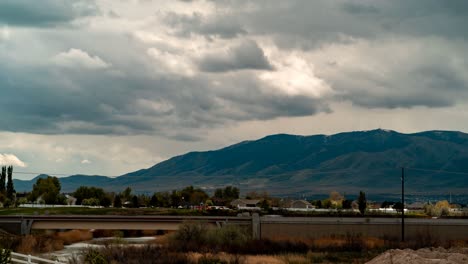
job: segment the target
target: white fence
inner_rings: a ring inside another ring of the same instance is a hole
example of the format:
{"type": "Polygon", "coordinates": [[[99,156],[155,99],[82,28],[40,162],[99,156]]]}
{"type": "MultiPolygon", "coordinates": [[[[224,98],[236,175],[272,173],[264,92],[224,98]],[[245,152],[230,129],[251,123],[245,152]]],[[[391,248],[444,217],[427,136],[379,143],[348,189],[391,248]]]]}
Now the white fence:
{"type": "Polygon", "coordinates": [[[67,264],[63,262],[62,262],[45,259],[29,255],[26,255],[14,252],[11,252],[11,263],[15,263],[34,264],[46,263],[57,264],[67,264]]]}

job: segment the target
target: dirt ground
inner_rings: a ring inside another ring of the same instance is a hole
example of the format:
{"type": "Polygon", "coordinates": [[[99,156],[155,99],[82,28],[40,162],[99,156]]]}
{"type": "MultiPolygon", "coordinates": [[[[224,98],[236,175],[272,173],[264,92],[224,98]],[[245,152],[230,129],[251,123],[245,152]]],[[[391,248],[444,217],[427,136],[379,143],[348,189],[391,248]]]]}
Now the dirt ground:
{"type": "Polygon", "coordinates": [[[401,264],[405,263],[420,264],[432,263],[430,264],[464,264],[468,263],[468,248],[453,248],[449,249],[439,248],[424,248],[419,250],[403,249],[405,250],[395,249],[389,250],[380,255],[365,264],[401,264]]]}

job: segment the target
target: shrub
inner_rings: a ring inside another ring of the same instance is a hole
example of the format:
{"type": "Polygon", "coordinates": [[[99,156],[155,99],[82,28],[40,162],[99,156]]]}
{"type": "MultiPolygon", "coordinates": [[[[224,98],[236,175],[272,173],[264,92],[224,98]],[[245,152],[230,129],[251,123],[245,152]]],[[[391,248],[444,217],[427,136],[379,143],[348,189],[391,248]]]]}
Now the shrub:
{"type": "Polygon", "coordinates": [[[207,237],[207,228],[206,224],[188,222],[181,225],[178,230],[174,234],[169,241],[170,247],[176,250],[183,251],[199,251],[203,245],[206,245],[207,237]]]}
{"type": "Polygon", "coordinates": [[[238,253],[244,245],[250,241],[251,239],[250,233],[245,228],[235,225],[226,225],[221,228],[209,230],[207,233],[207,241],[210,248],[228,252],[233,253],[238,253]]]}
{"type": "Polygon", "coordinates": [[[85,254],[84,259],[85,263],[94,264],[106,264],[108,263],[104,256],[97,250],[93,249],[91,249],[85,254]]]}
{"type": "Polygon", "coordinates": [[[22,237],[16,250],[17,251],[24,254],[50,252],[55,250],[59,250],[63,249],[63,241],[55,239],[55,237],[46,235],[28,235],[23,237],[22,237]]]}
{"type": "Polygon", "coordinates": [[[10,263],[11,259],[11,250],[9,249],[4,249],[0,248],[0,263],[3,264],[10,263]]]}

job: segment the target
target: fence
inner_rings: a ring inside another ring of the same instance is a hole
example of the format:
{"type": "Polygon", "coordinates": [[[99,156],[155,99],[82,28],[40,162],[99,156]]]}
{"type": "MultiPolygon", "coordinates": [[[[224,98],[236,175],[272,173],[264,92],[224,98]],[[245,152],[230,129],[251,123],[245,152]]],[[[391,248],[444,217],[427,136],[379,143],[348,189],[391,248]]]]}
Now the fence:
{"type": "Polygon", "coordinates": [[[46,263],[57,264],[67,264],[63,262],[62,262],[45,259],[29,255],[26,255],[14,252],[11,252],[11,263],[15,263],[34,264],[46,263]]]}

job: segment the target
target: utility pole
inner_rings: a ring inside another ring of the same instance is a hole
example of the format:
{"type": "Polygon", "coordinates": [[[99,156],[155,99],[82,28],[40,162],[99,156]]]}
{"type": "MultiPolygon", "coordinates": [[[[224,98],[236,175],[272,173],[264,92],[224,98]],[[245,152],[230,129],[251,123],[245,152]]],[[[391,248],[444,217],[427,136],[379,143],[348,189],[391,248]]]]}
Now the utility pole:
{"type": "Polygon", "coordinates": [[[405,227],[404,220],[404,202],[405,204],[404,195],[404,181],[405,171],[404,167],[402,167],[401,176],[401,186],[402,190],[401,195],[402,195],[401,200],[402,207],[401,216],[401,241],[404,242],[405,240],[405,234],[404,225],[405,227]]]}

